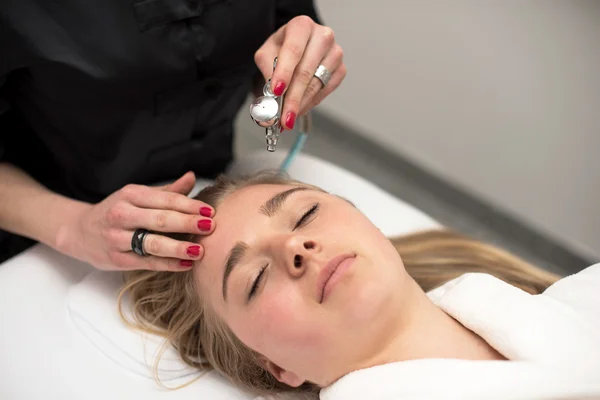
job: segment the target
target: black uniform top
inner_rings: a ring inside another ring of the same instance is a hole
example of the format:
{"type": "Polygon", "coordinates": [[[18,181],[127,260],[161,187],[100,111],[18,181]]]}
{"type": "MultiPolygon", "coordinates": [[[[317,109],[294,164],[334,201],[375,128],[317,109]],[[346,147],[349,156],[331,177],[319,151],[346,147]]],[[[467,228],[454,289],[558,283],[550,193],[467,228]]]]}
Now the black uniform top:
{"type": "Polygon", "coordinates": [[[307,15],[318,20],[312,0],[0,0],[0,160],[16,164],[53,191],[84,201],[97,202],[128,183],[148,183],[175,178],[189,170],[209,179],[221,172],[232,158],[232,131],[234,118],[252,87],[252,78],[259,72],[253,61],[253,54],[276,29],[297,15],[307,15]]]}

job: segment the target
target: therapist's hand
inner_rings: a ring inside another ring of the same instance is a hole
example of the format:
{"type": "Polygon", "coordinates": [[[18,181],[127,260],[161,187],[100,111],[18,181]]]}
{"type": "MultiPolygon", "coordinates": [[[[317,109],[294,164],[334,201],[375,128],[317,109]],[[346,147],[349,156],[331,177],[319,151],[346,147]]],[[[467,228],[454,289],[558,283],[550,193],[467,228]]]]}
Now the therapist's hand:
{"type": "Polygon", "coordinates": [[[331,28],[317,24],[309,16],[297,16],[268,38],[255,54],[255,61],[266,81],[272,77],[271,88],[274,93],[279,96],[285,93],[282,114],[282,127],[292,130],[297,116],[304,114],[317,105],[340,85],[346,74],[346,67],[343,62],[343,50],[335,40],[334,33],[331,28]],[[320,64],[324,66],[331,72],[331,79],[325,87],[314,75],[320,64]],[[273,73],[273,60],[278,57],[276,68],[273,73]]]}
{"type": "Polygon", "coordinates": [[[194,261],[201,259],[204,252],[202,246],[197,243],[178,240],[158,234],[149,233],[144,240],[144,250],[149,256],[140,256],[134,253],[131,247],[132,235],[137,228],[144,228],[154,232],[173,233],[182,233],[206,235],[213,232],[215,225],[212,218],[215,212],[213,208],[200,201],[186,196],[193,189],[195,182],[194,174],[189,172],[173,183],[164,187],[151,187],[139,185],[128,185],[112,194],[100,203],[89,205],[68,221],[63,232],[63,243],[61,251],[73,257],[89,263],[97,268],[105,270],[131,270],[142,269],[167,271],[185,271],[193,267],[194,261]]]}

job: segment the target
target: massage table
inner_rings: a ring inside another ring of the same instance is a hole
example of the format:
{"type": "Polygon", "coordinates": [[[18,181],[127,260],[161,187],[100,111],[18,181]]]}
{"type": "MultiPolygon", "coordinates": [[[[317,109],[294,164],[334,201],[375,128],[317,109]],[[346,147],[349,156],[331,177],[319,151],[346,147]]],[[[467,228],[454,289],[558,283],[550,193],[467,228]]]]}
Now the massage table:
{"type": "MultiPolygon", "coordinates": [[[[254,395],[237,389],[218,373],[212,371],[182,388],[175,390],[170,388],[190,382],[198,373],[180,361],[172,348],[168,347],[158,366],[158,374],[166,388],[156,382],[153,370],[156,355],[163,342],[162,338],[140,333],[125,326],[119,317],[116,298],[122,281],[121,273],[100,271],[84,263],[65,256],[42,244],[38,244],[0,265],[0,400],[23,399],[84,399],[88,400],[129,399],[243,400],[259,399],[254,395]]],[[[360,177],[331,163],[302,153],[296,159],[288,171],[291,177],[320,187],[351,200],[388,237],[436,227],[440,224],[416,208],[391,195],[360,177]]],[[[227,172],[233,175],[249,173],[267,168],[277,168],[285,155],[285,149],[274,153],[258,152],[237,160],[227,172]]],[[[192,195],[210,182],[199,180],[192,195]]],[[[299,400],[298,394],[284,397],[299,400]]]]}

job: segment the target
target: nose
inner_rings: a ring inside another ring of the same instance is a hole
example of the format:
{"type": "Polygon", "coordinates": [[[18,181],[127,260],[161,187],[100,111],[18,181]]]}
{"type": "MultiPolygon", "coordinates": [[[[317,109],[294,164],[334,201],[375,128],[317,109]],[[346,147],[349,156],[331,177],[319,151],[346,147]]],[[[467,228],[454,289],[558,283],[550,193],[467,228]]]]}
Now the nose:
{"type": "Polygon", "coordinates": [[[294,276],[301,276],[306,270],[308,265],[315,254],[318,253],[320,247],[314,239],[303,236],[294,235],[290,235],[285,241],[284,245],[285,249],[282,253],[284,258],[283,263],[290,274],[294,276]]]}

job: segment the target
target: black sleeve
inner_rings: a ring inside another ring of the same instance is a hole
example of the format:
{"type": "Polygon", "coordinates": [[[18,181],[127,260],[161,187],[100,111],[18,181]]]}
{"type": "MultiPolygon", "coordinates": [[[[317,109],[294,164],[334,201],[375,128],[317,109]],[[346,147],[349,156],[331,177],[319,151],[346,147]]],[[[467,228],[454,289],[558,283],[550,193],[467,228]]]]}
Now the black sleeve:
{"type": "Polygon", "coordinates": [[[310,17],[319,24],[322,24],[321,20],[318,14],[313,0],[277,0],[276,17],[277,28],[278,28],[285,24],[295,17],[301,15],[306,15],[310,17]]]}
{"type": "MultiPolygon", "coordinates": [[[[8,156],[9,140],[9,135],[15,135],[14,114],[11,109],[12,108],[11,99],[8,93],[8,87],[12,85],[14,72],[27,67],[31,58],[29,55],[29,49],[32,44],[25,45],[20,37],[17,30],[11,22],[14,18],[9,18],[11,9],[0,0],[0,162],[7,160],[8,156]]],[[[17,11],[20,7],[14,7],[17,11]]]]}
{"type": "Polygon", "coordinates": [[[9,68],[8,53],[8,43],[6,21],[4,10],[0,7],[0,161],[2,161],[4,157],[6,134],[6,120],[5,115],[9,108],[9,104],[5,96],[5,86],[9,68]]]}
{"type": "Polygon", "coordinates": [[[2,74],[2,70],[0,67],[0,162],[4,159],[5,141],[6,140],[5,135],[7,134],[6,130],[7,130],[5,126],[6,124],[4,116],[9,107],[7,100],[3,97],[3,88],[6,81],[6,76],[2,74]]]}

